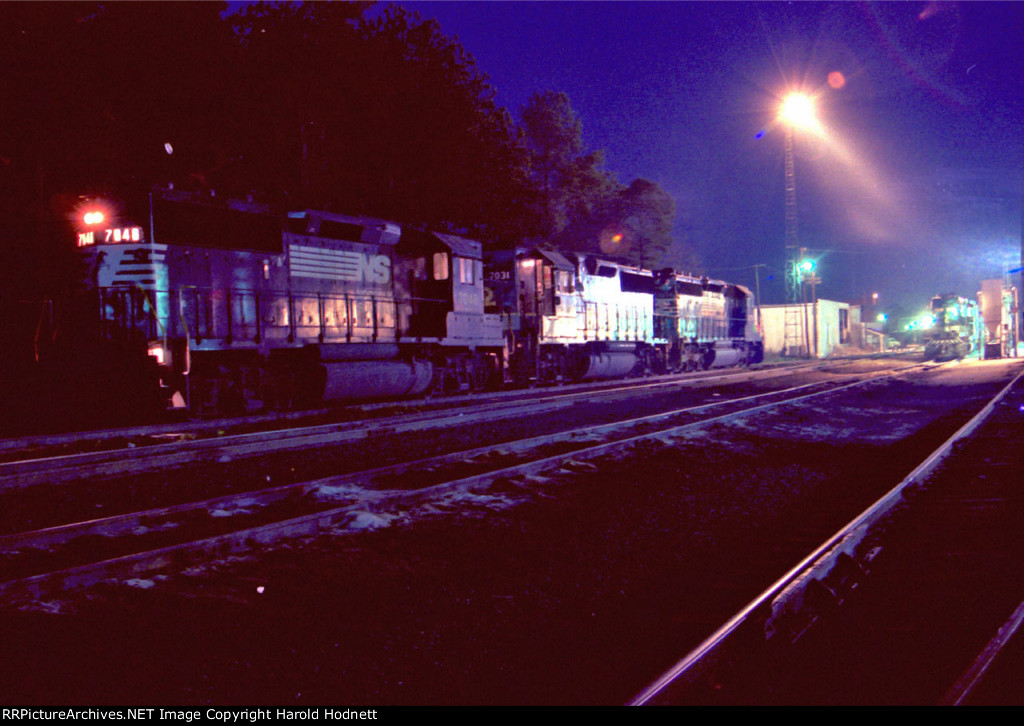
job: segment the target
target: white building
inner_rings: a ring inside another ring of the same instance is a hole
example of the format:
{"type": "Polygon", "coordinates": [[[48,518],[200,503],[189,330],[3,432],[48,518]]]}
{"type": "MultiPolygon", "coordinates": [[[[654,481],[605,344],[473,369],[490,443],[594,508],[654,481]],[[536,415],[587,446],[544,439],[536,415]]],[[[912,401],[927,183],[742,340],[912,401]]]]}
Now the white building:
{"type": "Polygon", "coordinates": [[[760,306],[765,353],[777,355],[802,356],[809,350],[814,357],[825,357],[836,354],[840,347],[863,347],[859,305],[819,299],[816,303],[760,306]]]}

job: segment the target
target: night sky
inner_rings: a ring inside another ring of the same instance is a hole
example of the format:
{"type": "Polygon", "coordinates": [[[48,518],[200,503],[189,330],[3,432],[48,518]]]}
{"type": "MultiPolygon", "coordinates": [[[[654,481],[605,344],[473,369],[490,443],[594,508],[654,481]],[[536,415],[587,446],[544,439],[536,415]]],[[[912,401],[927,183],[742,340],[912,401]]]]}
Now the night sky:
{"type": "Polygon", "coordinates": [[[640,176],[657,182],[677,201],[676,239],[692,243],[709,274],[754,286],[753,264],[769,265],[759,273],[764,302],[783,302],[784,220],[784,131],[774,121],[781,97],[796,87],[815,95],[825,137],[797,132],[795,162],[800,243],[819,260],[820,297],[856,302],[878,291],[881,308],[900,303],[913,313],[940,291],[975,297],[980,280],[1019,266],[1024,155],[1024,3],[615,2],[403,2],[405,6],[439,22],[443,33],[458,38],[496,88],[498,102],[517,119],[533,91],[565,91],[581,119],[586,148],[605,150],[605,168],[626,184],[640,176]]]}

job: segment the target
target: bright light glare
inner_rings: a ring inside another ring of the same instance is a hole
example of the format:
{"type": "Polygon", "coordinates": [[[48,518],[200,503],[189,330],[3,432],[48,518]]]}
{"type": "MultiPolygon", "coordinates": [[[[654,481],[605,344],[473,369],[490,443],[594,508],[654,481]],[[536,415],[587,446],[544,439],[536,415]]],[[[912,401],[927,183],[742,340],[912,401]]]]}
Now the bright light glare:
{"type": "Polygon", "coordinates": [[[779,119],[789,125],[800,128],[812,128],[818,126],[813,102],[810,97],[800,93],[794,93],[784,99],[779,114],[779,119]]]}
{"type": "Polygon", "coordinates": [[[85,224],[90,225],[101,224],[104,220],[104,216],[102,212],[98,211],[91,211],[84,214],[83,220],[85,224]]]}
{"type": "Polygon", "coordinates": [[[814,270],[815,265],[814,261],[810,260],[804,260],[799,264],[800,269],[805,272],[810,272],[814,270]]]}

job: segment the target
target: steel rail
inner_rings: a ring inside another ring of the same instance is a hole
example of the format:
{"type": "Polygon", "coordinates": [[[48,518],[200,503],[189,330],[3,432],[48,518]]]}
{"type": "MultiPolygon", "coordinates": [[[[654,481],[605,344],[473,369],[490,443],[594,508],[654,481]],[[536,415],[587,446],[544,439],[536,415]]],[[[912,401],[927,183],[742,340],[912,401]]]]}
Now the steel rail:
{"type": "Polygon", "coordinates": [[[989,416],[995,407],[1024,377],[1022,371],[1003,388],[974,416],[951,436],[899,483],[876,502],[817,548],[742,609],[704,641],[632,699],[627,705],[675,705],[681,703],[683,694],[720,660],[725,658],[724,651],[751,626],[761,629],[766,638],[771,636],[782,619],[801,609],[810,584],[825,580],[843,556],[856,560],[858,547],[864,541],[872,527],[902,501],[904,493],[912,486],[922,484],[958,442],[970,436],[989,416]]]}
{"type": "MultiPolygon", "coordinates": [[[[311,491],[337,489],[358,495],[357,499],[342,506],[206,538],[1,583],[0,597],[22,596],[39,597],[43,592],[56,586],[66,589],[89,585],[115,575],[132,575],[166,566],[173,560],[188,559],[202,555],[241,552],[252,544],[265,544],[282,539],[313,534],[344,520],[354,512],[371,510],[383,504],[409,504],[441,493],[485,486],[500,478],[532,476],[625,449],[639,442],[682,435],[693,429],[742,417],[766,409],[795,403],[878,381],[884,375],[877,374],[846,374],[851,377],[862,376],[862,380],[838,385],[821,382],[794,387],[790,392],[825,385],[826,389],[686,423],[666,429],[592,445],[559,454],[413,490],[354,490],[361,483],[368,483],[385,475],[395,476],[411,470],[488,454],[517,446],[528,449],[553,443],[609,434],[612,430],[647,424],[679,415],[777,395],[784,392],[769,392],[626,421],[465,451],[358,473],[279,487],[266,492],[278,498],[285,489],[311,491]]],[[[0,538],[0,546],[28,546],[35,535],[41,544],[62,542],[90,532],[94,527],[97,534],[128,531],[137,526],[145,526],[145,517],[194,511],[209,506],[222,506],[235,499],[253,499],[254,492],[147,512],[123,515],[0,538]]],[[[893,377],[906,372],[889,372],[883,377],[893,377]]]]}
{"type": "Polygon", "coordinates": [[[944,706],[964,705],[977,687],[981,684],[986,673],[997,657],[1024,625],[1024,601],[1022,601],[964,673],[948,691],[937,705],[944,706]]]}
{"type": "Polygon", "coordinates": [[[824,381],[791,388],[706,404],[605,424],[588,426],[568,431],[478,447],[436,456],[308,482],[297,482],[281,486],[241,492],[205,500],[98,518],[86,521],[53,526],[33,531],[0,535],[0,552],[21,548],[51,546],[89,535],[104,536],[117,535],[145,526],[148,520],[204,509],[222,509],[252,503],[254,496],[263,500],[254,504],[270,504],[295,493],[338,484],[368,486],[376,480],[398,477],[411,471],[434,470],[441,466],[456,465],[500,452],[524,453],[530,450],[559,443],[578,443],[583,440],[606,436],[640,426],[653,424],[676,417],[777,396],[814,387],[829,386],[828,391],[836,388],[824,381]]]}
{"type": "MultiPolygon", "coordinates": [[[[185,440],[140,447],[64,455],[47,458],[22,460],[0,464],[0,490],[24,488],[42,483],[51,485],[92,476],[108,477],[128,475],[177,466],[201,463],[222,463],[245,457],[363,439],[380,432],[397,433],[484,422],[512,416],[520,416],[572,406],[580,399],[591,401],[597,396],[604,400],[615,400],[617,396],[635,395],[635,386],[600,392],[564,393],[545,397],[540,400],[513,401],[497,406],[491,402],[456,410],[439,417],[436,411],[421,412],[360,422],[345,422],[290,429],[230,435],[216,438],[185,440]]],[[[767,379],[788,375],[792,369],[764,371],[730,375],[738,380],[767,379]]],[[[689,386],[693,380],[658,382],[649,386],[689,386]]],[[[718,382],[718,376],[699,379],[701,385],[718,382]]]]}
{"type": "MultiPolygon", "coordinates": [[[[177,423],[167,423],[99,430],[5,438],[0,438],[0,454],[9,454],[27,450],[51,448],[86,442],[96,443],[175,435],[184,436],[264,424],[271,424],[334,414],[340,411],[361,411],[366,412],[384,409],[417,408],[427,405],[447,406],[455,404],[481,405],[509,398],[528,397],[539,399],[568,395],[586,395],[590,393],[614,392],[644,386],[668,386],[676,383],[714,381],[758,373],[794,372],[827,364],[822,362],[741,369],[729,369],[710,376],[701,371],[691,374],[657,376],[642,380],[630,379],[632,383],[602,381],[547,388],[539,387],[468,395],[439,396],[372,403],[358,403],[335,409],[322,408],[300,411],[271,413],[177,423]]],[[[828,364],[845,364],[859,359],[842,359],[828,364]]]]}

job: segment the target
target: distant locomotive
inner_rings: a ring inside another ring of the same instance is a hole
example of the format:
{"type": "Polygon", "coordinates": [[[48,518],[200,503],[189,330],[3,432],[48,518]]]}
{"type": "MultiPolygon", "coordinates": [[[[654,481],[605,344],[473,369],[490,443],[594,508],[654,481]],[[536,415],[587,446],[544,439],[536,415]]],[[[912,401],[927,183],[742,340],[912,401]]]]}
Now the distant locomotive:
{"type": "Polygon", "coordinates": [[[934,323],[924,339],[926,360],[946,361],[965,358],[974,348],[980,326],[976,302],[953,294],[942,294],[932,298],[930,307],[934,323]]]}
{"type": "Polygon", "coordinates": [[[480,242],[376,219],[308,210],[276,216],[255,205],[160,190],[150,195],[148,210],[123,215],[91,207],[78,215],[77,237],[83,264],[84,306],[94,311],[99,337],[132,354],[163,403],[198,410],[239,411],[303,405],[325,400],[380,399],[538,382],[580,380],[758,363],[764,351],[754,323],[752,294],[742,286],[663,271],[653,272],[598,257],[537,249],[499,250],[484,256],[480,242]],[[148,226],[136,223],[148,213],[148,226]]]}

